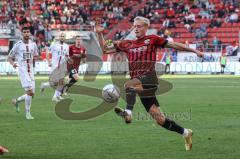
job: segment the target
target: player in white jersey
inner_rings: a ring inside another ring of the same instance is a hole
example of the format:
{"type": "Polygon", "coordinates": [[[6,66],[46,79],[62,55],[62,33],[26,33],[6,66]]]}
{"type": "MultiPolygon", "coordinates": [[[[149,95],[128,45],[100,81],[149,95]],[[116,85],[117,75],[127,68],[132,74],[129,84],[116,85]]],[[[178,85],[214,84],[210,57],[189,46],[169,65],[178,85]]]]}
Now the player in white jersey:
{"type": "Polygon", "coordinates": [[[27,26],[22,28],[22,33],[23,39],[17,42],[13,47],[10,52],[8,56],[9,63],[15,68],[19,67],[18,68],[18,72],[22,87],[23,87],[26,93],[16,99],[13,99],[12,102],[16,107],[17,111],[19,111],[19,102],[25,100],[26,119],[34,119],[31,115],[30,111],[32,99],[33,95],[34,97],[35,89],[35,83],[33,65],[33,59],[37,59],[38,57],[38,49],[36,43],[30,40],[30,30],[27,26]],[[18,62],[16,64],[15,60],[16,61],[18,62]]]}
{"type": "Polygon", "coordinates": [[[54,101],[58,101],[64,98],[61,97],[61,91],[64,84],[64,79],[65,73],[67,70],[67,63],[69,60],[69,48],[68,44],[65,43],[65,34],[63,33],[61,33],[59,38],[60,40],[50,46],[47,52],[47,58],[49,66],[52,67],[52,72],[50,76],[50,82],[46,82],[41,84],[41,91],[43,92],[45,88],[50,87],[50,85],[57,85],[54,95],[52,99],[54,101]],[[49,55],[50,52],[52,55],[52,60],[50,60],[49,55]]]}

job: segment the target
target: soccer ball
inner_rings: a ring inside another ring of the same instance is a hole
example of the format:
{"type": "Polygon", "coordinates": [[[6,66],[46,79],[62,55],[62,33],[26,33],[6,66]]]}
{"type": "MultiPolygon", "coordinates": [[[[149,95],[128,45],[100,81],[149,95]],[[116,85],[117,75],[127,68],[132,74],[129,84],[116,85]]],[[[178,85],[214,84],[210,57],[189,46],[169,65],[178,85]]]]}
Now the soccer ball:
{"type": "Polygon", "coordinates": [[[120,97],[120,91],[118,87],[112,84],[109,84],[105,86],[104,87],[102,90],[102,96],[105,101],[111,103],[117,102],[120,97]]]}

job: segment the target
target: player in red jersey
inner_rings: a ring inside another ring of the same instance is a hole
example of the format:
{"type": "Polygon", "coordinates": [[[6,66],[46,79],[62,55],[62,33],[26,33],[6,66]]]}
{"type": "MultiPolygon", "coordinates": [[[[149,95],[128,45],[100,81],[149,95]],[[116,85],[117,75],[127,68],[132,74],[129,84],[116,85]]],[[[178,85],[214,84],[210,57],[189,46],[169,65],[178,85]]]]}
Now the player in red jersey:
{"type": "Polygon", "coordinates": [[[79,80],[79,77],[78,72],[79,66],[82,60],[82,63],[85,63],[86,61],[86,49],[81,44],[81,38],[80,36],[76,36],[75,44],[70,46],[69,49],[69,57],[72,59],[73,63],[71,64],[68,63],[67,67],[69,74],[69,79],[70,79],[68,83],[64,85],[63,90],[63,91],[61,92],[66,93],[71,86],[79,80]]]}
{"type": "Polygon", "coordinates": [[[193,134],[191,129],[187,129],[180,126],[173,121],[165,117],[163,113],[159,110],[159,104],[156,97],[155,92],[157,89],[158,84],[158,80],[155,69],[156,57],[156,53],[157,47],[162,47],[173,48],[182,51],[195,52],[200,58],[203,54],[199,51],[189,48],[181,43],[171,42],[167,41],[167,40],[156,35],[145,35],[150,25],[149,19],[142,17],[135,17],[133,27],[137,40],[124,40],[111,42],[110,40],[105,41],[102,33],[104,28],[99,25],[96,26],[96,33],[97,33],[100,45],[104,53],[110,53],[120,51],[125,52],[127,56],[129,64],[129,71],[131,79],[124,85],[126,93],[126,97],[127,105],[125,110],[118,107],[115,108],[115,112],[120,116],[124,118],[126,123],[130,123],[133,107],[136,101],[136,94],[139,94],[140,99],[146,110],[156,121],[159,125],[171,131],[174,131],[184,136],[185,142],[185,146],[186,150],[191,150],[192,146],[192,136],[193,134]],[[145,96],[144,92],[151,93],[145,96]]]}

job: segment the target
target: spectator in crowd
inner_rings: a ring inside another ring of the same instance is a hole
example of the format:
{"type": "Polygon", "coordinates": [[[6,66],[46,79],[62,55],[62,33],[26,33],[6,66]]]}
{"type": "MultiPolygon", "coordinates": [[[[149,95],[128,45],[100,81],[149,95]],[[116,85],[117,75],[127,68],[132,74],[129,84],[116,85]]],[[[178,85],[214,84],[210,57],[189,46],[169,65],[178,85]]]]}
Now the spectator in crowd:
{"type": "Polygon", "coordinates": [[[238,21],[238,14],[235,12],[233,13],[229,16],[229,22],[232,23],[237,23],[238,21]]]}
{"type": "Polygon", "coordinates": [[[121,30],[118,30],[115,35],[114,40],[118,40],[122,38],[121,30]]]}
{"type": "Polygon", "coordinates": [[[196,22],[195,21],[196,19],[194,18],[196,18],[194,13],[190,12],[189,14],[184,17],[184,24],[189,24],[190,25],[196,22]]]}
{"type": "Polygon", "coordinates": [[[207,29],[205,24],[202,24],[200,27],[195,30],[195,34],[196,32],[195,37],[198,38],[203,38],[207,36],[207,29]]]}
{"type": "Polygon", "coordinates": [[[216,36],[212,39],[214,40],[212,42],[214,49],[215,52],[219,51],[219,46],[220,42],[216,36]]]}
{"type": "Polygon", "coordinates": [[[124,30],[118,30],[115,35],[114,38],[114,40],[119,40],[126,37],[130,32],[132,30],[130,29],[126,31],[124,30]]]}
{"type": "Polygon", "coordinates": [[[113,10],[114,18],[117,18],[119,20],[123,19],[123,14],[122,16],[123,9],[124,8],[120,7],[115,6],[114,8],[113,6],[113,10]]]}
{"type": "Polygon", "coordinates": [[[199,8],[205,8],[203,9],[208,8],[209,4],[209,1],[207,0],[198,0],[199,4],[198,3],[199,8]]]}
{"type": "Polygon", "coordinates": [[[109,27],[110,24],[109,19],[106,19],[105,21],[104,19],[103,26],[105,29],[109,27]]]}
{"type": "Polygon", "coordinates": [[[199,17],[200,15],[202,19],[207,18],[208,19],[212,18],[212,16],[209,12],[209,10],[205,9],[201,9],[200,13],[199,11],[199,17]]]}
{"type": "Polygon", "coordinates": [[[163,28],[175,28],[175,23],[167,18],[163,21],[163,28]]]}
{"type": "Polygon", "coordinates": [[[221,24],[221,19],[219,18],[218,17],[216,21],[216,19],[212,19],[210,23],[209,27],[213,28],[217,28],[221,27],[222,23],[221,24]]]}
{"type": "Polygon", "coordinates": [[[162,28],[168,28],[169,26],[170,21],[167,17],[163,22],[162,26],[164,27],[162,28]]]}
{"type": "Polygon", "coordinates": [[[166,17],[169,18],[174,18],[175,16],[175,12],[171,6],[167,11],[166,13],[166,17]]]}
{"type": "Polygon", "coordinates": [[[49,25],[46,25],[48,26],[44,28],[44,32],[45,42],[50,42],[53,38],[51,29],[49,25]]]}
{"type": "Polygon", "coordinates": [[[48,10],[44,10],[43,17],[44,21],[46,19],[50,21],[51,19],[51,15],[49,11],[48,10]]]}
{"type": "Polygon", "coordinates": [[[227,9],[229,13],[233,13],[235,10],[235,8],[232,2],[231,3],[229,2],[227,6],[227,9]]]}
{"type": "Polygon", "coordinates": [[[209,41],[206,39],[204,39],[203,42],[203,47],[204,45],[203,51],[206,51],[207,52],[209,48],[209,41]]]}
{"type": "Polygon", "coordinates": [[[183,14],[188,14],[190,9],[190,7],[187,3],[184,7],[184,9],[182,11],[183,14]]]}
{"type": "Polygon", "coordinates": [[[224,3],[222,2],[221,1],[220,5],[218,5],[216,9],[217,9],[217,14],[219,18],[224,18],[225,14],[226,14],[225,7],[224,3]]]}
{"type": "Polygon", "coordinates": [[[210,3],[207,9],[208,11],[209,9],[210,14],[215,14],[216,12],[214,3],[210,3]]]}
{"type": "Polygon", "coordinates": [[[155,12],[152,14],[152,18],[151,16],[150,21],[154,23],[158,23],[159,22],[161,18],[159,14],[157,13],[159,12],[155,12]]]}

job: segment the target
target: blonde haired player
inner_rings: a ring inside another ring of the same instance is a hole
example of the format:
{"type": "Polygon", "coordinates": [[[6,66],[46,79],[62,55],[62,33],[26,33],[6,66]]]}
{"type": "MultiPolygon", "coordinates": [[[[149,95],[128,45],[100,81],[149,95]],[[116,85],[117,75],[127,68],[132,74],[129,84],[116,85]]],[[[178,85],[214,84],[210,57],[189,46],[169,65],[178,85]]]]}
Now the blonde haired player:
{"type": "Polygon", "coordinates": [[[16,99],[13,99],[12,102],[16,107],[17,111],[19,111],[19,102],[25,100],[26,119],[34,119],[31,114],[30,112],[32,100],[33,97],[35,92],[35,83],[33,65],[33,59],[38,57],[38,51],[36,43],[30,40],[30,30],[27,26],[22,28],[22,33],[23,39],[17,42],[13,47],[10,52],[8,56],[9,63],[15,68],[19,67],[18,68],[18,73],[21,83],[21,84],[25,91],[25,94],[21,96],[16,99]],[[17,60],[17,63],[15,63],[15,60],[17,60]]]}
{"type": "Polygon", "coordinates": [[[66,34],[62,32],[59,36],[59,42],[56,42],[52,44],[49,48],[47,52],[47,56],[48,64],[51,68],[52,66],[52,72],[50,76],[50,82],[46,82],[41,84],[41,92],[43,92],[45,88],[50,87],[50,83],[52,85],[56,85],[55,93],[54,94],[52,98],[52,101],[56,101],[57,102],[63,99],[61,96],[62,93],[61,93],[64,83],[64,77],[65,71],[67,71],[67,61],[71,61],[69,59],[69,45],[65,43],[66,35],[66,34]],[[51,83],[51,78],[58,79],[53,81],[55,83],[51,83]],[[52,60],[50,60],[50,52],[52,55],[52,60]],[[65,69],[66,66],[66,70],[65,69]]]}
{"type": "Polygon", "coordinates": [[[96,27],[96,31],[98,35],[99,42],[104,53],[110,53],[120,51],[124,52],[127,56],[129,65],[129,72],[131,79],[125,83],[126,101],[127,101],[125,110],[117,107],[115,109],[116,114],[124,119],[126,123],[131,123],[132,111],[136,101],[136,94],[139,94],[140,99],[147,112],[152,116],[159,125],[168,130],[176,132],[180,134],[184,137],[185,141],[185,146],[186,150],[191,150],[192,146],[192,130],[184,128],[179,125],[173,121],[164,116],[159,107],[160,106],[156,97],[155,92],[158,86],[158,80],[155,69],[156,58],[157,48],[160,47],[164,48],[165,47],[172,48],[183,51],[193,52],[197,54],[198,56],[202,56],[202,53],[196,50],[190,48],[182,44],[174,42],[169,41],[156,35],[146,35],[147,31],[150,26],[150,21],[146,18],[138,16],[134,20],[133,28],[136,36],[136,40],[123,40],[111,42],[112,41],[105,41],[102,33],[104,28],[98,25],[96,27]],[[145,96],[146,91],[151,95],[145,96]]]}

